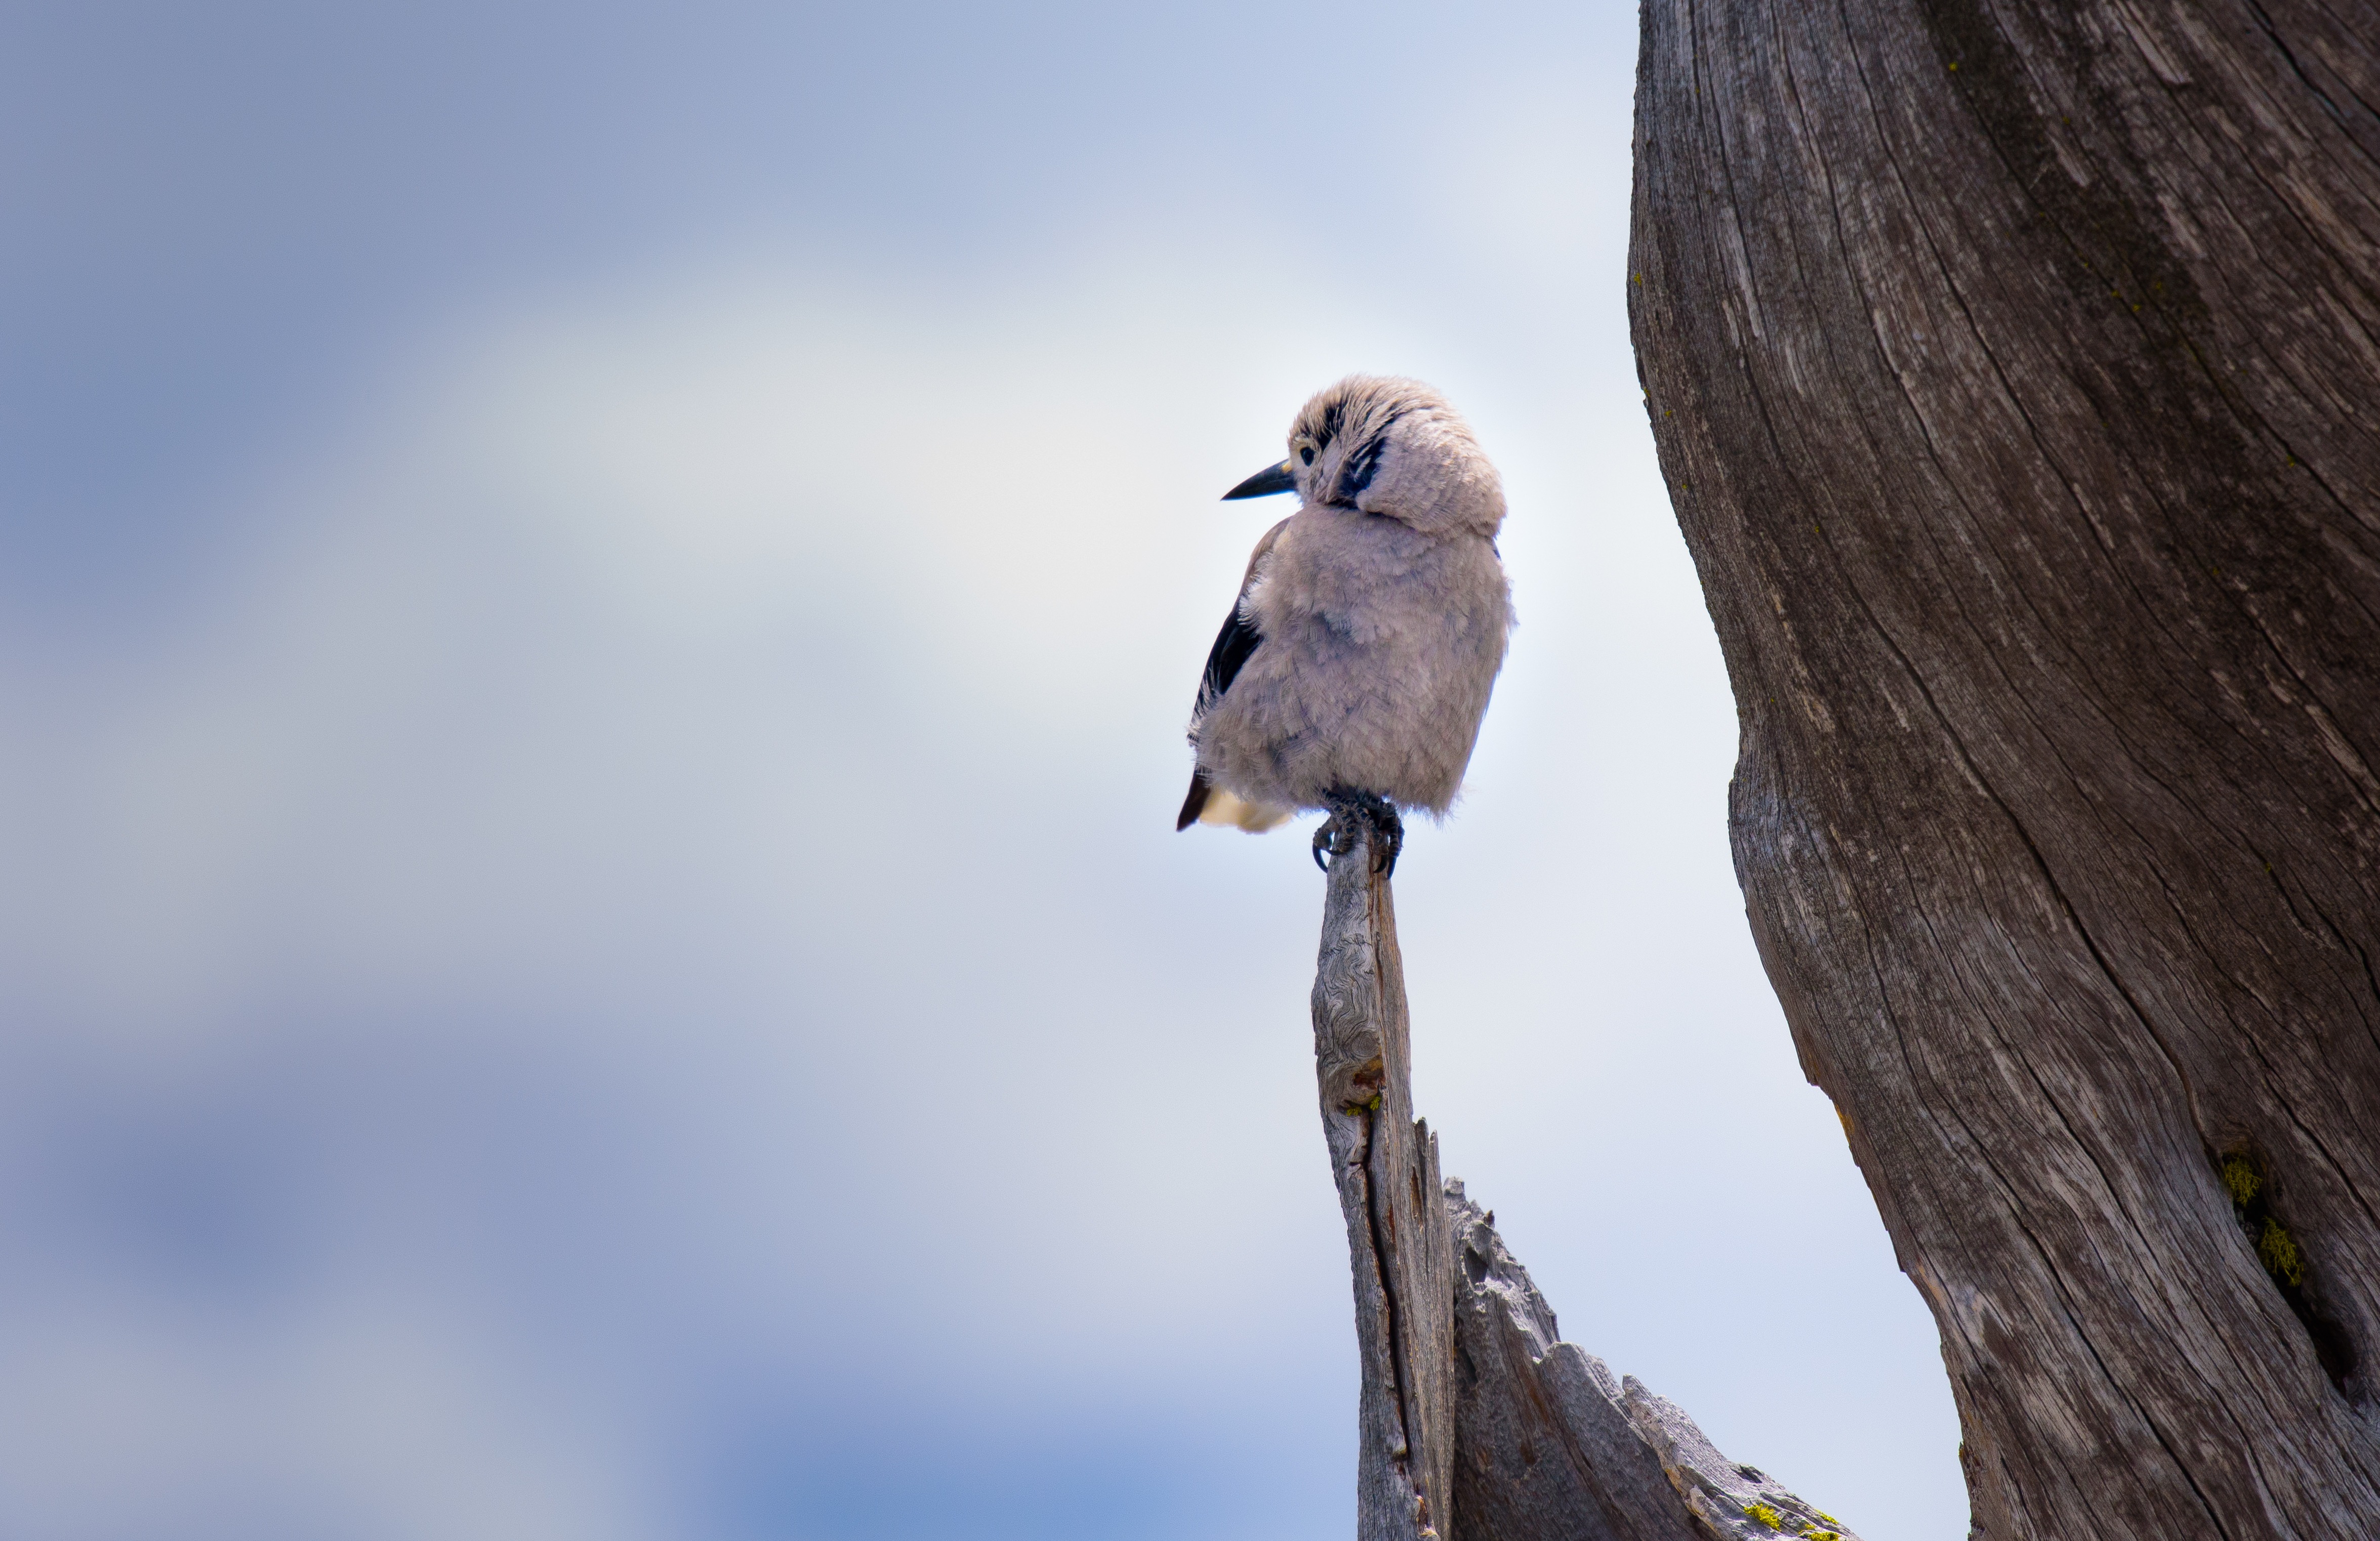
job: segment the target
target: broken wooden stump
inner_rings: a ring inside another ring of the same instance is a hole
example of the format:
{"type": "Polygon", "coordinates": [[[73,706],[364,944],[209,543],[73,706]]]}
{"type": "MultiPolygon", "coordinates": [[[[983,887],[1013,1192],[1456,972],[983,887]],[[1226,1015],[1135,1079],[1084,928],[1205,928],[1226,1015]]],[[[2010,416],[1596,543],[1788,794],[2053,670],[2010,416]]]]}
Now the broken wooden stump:
{"type": "Polygon", "coordinates": [[[1452,1535],[1463,1541],[1771,1541],[1781,1535],[1810,1541],[1858,1541],[1852,1533],[1759,1470],[1724,1458],[1685,1413],[1631,1377],[1616,1378],[1600,1359],[1559,1337],[1553,1312],[1493,1228],[1494,1216],[1468,1199],[1459,1180],[1445,1190],[1456,1257],[1454,1337],[1457,1356],[1452,1535]]]}
{"type": "Polygon", "coordinates": [[[1330,868],[1312,1009],[1322,1120],[1349,1241],[1361,1362],[1358,1541],[1444,1541],[1452,1456],[1451,1245],[1434,1140],[1412,1110],[1406,1008],[1389,882],[1373,870],[1368,833],[1330,868]]]}
{"type": "Polygon", "coordinates": [[[1459,1182],[1440,1182],[1436,1139],[1412,1110],[1407,1011],[1389,881],[1372,872],[1368,836],[1330,870],[1313,1011],[1321,1114],[1349,1242],[1360,1363],[1357,1541],[1857,1541],[1854,1535],[1755,1469],[1727,1462],[1683,1412],[1558,1335],[1553,1312],[1459,1182]]]}

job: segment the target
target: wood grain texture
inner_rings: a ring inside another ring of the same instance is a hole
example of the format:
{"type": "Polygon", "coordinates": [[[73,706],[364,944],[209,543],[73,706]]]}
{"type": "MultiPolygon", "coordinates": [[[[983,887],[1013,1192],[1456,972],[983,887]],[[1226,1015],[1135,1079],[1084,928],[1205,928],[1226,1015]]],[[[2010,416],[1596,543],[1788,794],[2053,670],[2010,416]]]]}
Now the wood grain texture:
{"type": "Polygon", "coordinates": [[[1366,1541],[1765,1541],[1781,1532],[1814,1541],[1859,1540],[1757,1470],[1728,1462],[1682,1411],[1558,1336],[1553,1312],[1460,1183],[1441,1183],[1436,1140],[1412,1111],[1408,1017],[1390,882],[1371,870],[1368,831],[1331,866],[1312,1004],[1321,1116],[1349,1243],[1359,1358],[1357,1538],[1366,1541]]]}
{"type": "Polygon", "coordinates": [[[1434,1137],[1412,1112],[1407,1010],[1389,880],[1373,872],[1367,831],[1330,869],[1312,1012],[1322,1122],[1348,1235],[1361,1366],[1357,1525],[1358,1541],[1439,1541],[1443,1536],[1452,1455],[1451,1245],[1434,1137]]]}
{"type": "Polygon", "coordinates": [[[1553,1312],[1494,1230],[1494,1216],[1468,1199],[1460,1182],[1448,1183],[1447,1200],[1456,1252],[1455,1346],[1457,1358],[1451,1535],[1461,1541],[1770,1541],[1782,1533],[1815,1541],[1858,1541],[1857,1536],[1758,1469],[1728,1461],[1683,1412],[1632,1377],[1617,1380],[1599,1358],[1560,1338],[1553,1312]]]}
{"type": "Polygon", "coordinates": [[[2380,9],[2358,0],[1645,0],[1638,91],[1631,321],[1661,463],[1726,655],[1742,720],[1730,832],[1754,930],[1809,1076],[1833,1097],[1900,1256],[1940,1326],[1979,1538],[2369,1537],[2380,1534],[2380,1440],[2370,1371],[2380,1326],[2380,9]]]}

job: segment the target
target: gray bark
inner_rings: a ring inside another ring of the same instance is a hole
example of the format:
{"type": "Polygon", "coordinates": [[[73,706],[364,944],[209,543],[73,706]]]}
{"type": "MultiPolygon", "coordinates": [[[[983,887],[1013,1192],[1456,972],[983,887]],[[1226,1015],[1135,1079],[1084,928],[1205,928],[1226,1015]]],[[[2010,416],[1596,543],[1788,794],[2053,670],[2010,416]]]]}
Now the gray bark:
{"type": "Polygon", "coordinates": [[[1349,1239],[1360,1358],[1358,1541],[1408,1541],[1443,1536],[1452,1456],[1451,1246],[1433,1137],[1413,1116],[1407,1013],[1389,881],[1372,873],[1368,835],[1330,868],[1312,1008],[1322,1122],[1349,1239]]]}
{"type": "Polygon", "coordinates": [[[1313,1004],[1321,1114],[1350,1247],[1360,1365],[1357,1536],[1365,1541],[1766,1541],[1786,1534],[1815,1541],[1858,1539],[1755,1469],[1728,1462],[1682,1411],[1559,1336],[1552,1311],[1459,1182],[1440,1183],[1436,1139],[1412,1111],[1407,1013],[1390,883],[1371,872],[1367,840],[1331,867],[1313,1004]]]}
{"type": "Polygon", "coordinates": [[[1456,1312],[1457,1376],[1453,1533],[1458,1541],[1770,1541],[1784,1534],[1813,1541],[1858,1541],[1853,1534],[1759,1470],[1727,1461],[1684,1412],[1629,1377],[1616,1380],[1601,1359],[1560,1338],[1552,1311],[1493,1229],[1493,1216],[1468,1200],[1459,1181],[1446,1189],[1458,1257],[1456,1312]]]}
{"type": "Polygon", "coordinates": [[[1900,1256],[1939,1324],[1979,1538],[2365,1538],[2380,1533],[2380,1437],[2368,1371],[2380,1326],[2380,12],[2364,0],[1645,0],[1638,93],[1631,320],[1660,460],[1728,661],[1742,722],[1730,832],[1754,930],[1809,1076],[1835,1099],[1900,1256]]]}

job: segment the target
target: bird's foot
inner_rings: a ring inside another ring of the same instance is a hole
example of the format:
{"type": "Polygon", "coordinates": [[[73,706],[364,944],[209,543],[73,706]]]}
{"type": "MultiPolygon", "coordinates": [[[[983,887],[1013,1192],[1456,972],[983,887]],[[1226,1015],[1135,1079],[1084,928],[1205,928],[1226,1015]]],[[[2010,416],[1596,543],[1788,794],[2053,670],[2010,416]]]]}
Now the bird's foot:
{"type": "Polygon", "coordinates": [[[1403,832],[1400,817],[1391,802],[1374,794],[1333,790],[1326,798],[1331,814],[1313,837],[1313,853],[1318,866],[1327,871],[1326,853],[1332,861],[1354,850],[1359,826],[1368,833],[1373,870],[1385,878],[1392,875],[1401,850],[1403,832]]]}
{"type": "Polygon", "coordinates": [[[1313,855],[1318,868],[1328,873],[1330,860],[1335,860],[1349,854],[1354,848],[1355,835],[1352,820],[1343,817],[1340,809],[1334,808],[1330,818],[1315,831],[1312,842],[1313,855]]]}
{"type": "Polygon", "coordinates": [[[1374,869],[1384,879],[1391,877],[1401,853],[1403,831],[1401,819],[1394,806],[1384,798],[1366,795],[1362,805],[1362,814],[1370,823],[1374,869]]]}

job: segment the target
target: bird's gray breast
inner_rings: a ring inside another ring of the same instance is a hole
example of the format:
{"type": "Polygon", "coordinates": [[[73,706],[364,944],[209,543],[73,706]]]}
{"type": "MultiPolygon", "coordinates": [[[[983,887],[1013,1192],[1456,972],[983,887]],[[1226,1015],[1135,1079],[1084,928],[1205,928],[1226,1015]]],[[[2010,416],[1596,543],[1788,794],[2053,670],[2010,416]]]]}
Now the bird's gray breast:
{"type": "Polygon", "coordinates": [[[1427,620],[1428,599],[1446,585],[1444,542],[1424,536],[1396,520],[1327,506],[1305,510],[1291,525],[1250,595],[1250,609],[1268,637],[1301,630],[1316,630],[1357,645],[1381,644],[1427,620]]]}
{"type": "Polygon", "coordinates": [[[1405,650],[1482,631],[1500,634],[1507,618],[1503,573],[1491,545],[1483,536],[1427,536],[1394,519],[1333,510],[1314,510],[1321,516],[1305,528],[1292,528],[1250,596],[1250,612],[1269,639],[1305,630],[1352,647],[1405,650]]]}
{"type": "Polygon", "coordinates": [[[1232,791],[1287,806],[1317,807],[1334,785],[1373,792],[1405,805],[1444,809],[1459,784],[1502,653],[1508,616],[1502,571],[1484,535],[1427,535],[1393,519],[1324,505],[1294,516],[1253,578],[1245,607],[1264,639],[1199,730],[1200,758],[1232,791]]]}

